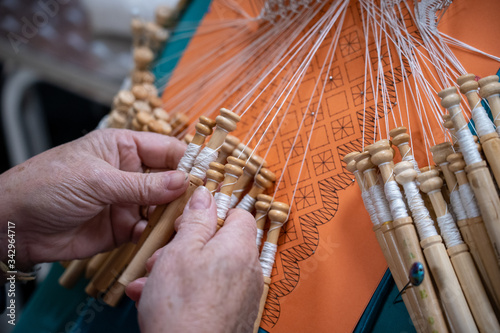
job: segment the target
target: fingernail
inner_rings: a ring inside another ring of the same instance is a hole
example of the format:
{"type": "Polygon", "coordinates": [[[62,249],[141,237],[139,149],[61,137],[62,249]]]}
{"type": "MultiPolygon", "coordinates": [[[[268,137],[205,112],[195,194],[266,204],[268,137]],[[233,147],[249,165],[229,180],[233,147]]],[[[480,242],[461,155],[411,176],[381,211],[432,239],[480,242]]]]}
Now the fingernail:
{"type": "Polygon", "coordinates": [[[167,187],[167,189],[171,190],[175,190],[181,188],[186,182],[188,178],[188,174],[182,171],[173,171],[169,173],[169,181],[167,187]]]}
{"type": "Polygon", "coordinates": [[[191,209],[205,209],[209,208],[211,204],[212,196],[208,189],[204,186],[199,186],[194,192],[190,200],[189,207],[191,209]]]}

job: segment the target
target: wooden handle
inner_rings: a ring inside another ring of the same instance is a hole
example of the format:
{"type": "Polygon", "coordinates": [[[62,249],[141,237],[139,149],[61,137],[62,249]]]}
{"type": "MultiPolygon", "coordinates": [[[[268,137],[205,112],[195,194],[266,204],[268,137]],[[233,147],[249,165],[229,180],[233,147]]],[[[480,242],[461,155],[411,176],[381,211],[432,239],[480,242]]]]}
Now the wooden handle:
{"type": "Polygon", "coordinates": [[[444,304],[445,310],[450,321],[450,325],[454,331],[467,333],[474,332],[478,332],[478,330],[466,301],[459,282],[440,236],[431,236],[421,242],[429,268],[440,293],[441,300],[444,304]]]}
{"type": "Polygon", "coordinates": [[[211,162],[209,165],[209,169],[207,172],[207,178],[206,185],[205,185],[209,191],[213,194],[217,189],[219,185],[219,183],[223,181],[224,179],[224,165],[221,164],[217,162],[211,162]]]}
{"type": "Polygon", "coordinates": [[[480,88],[479,94],[483,98],[487,99],[493,116],[494,122],[497,127],[500,126],[500,100],[499,96],[500,92],[500,85],[499,78],[496,74],[491,76],[485,77],[478,81],[480,88]]]}
{"type": "Polygon", "coordinates": [[[455,271],[472,313],[478,328],[482,332],[500,332],[500,326],[482,283],[466,244],[462,244],[449,248],[448,251],[450,257],[455,271]]]}
{"type": "MultiPolygon", "coordinates": [[[[432,280],[428,278],[424,278],[423,282],[418,286],[413,286],[418,296],[418,301],[421,309],[424,315],[425,322],[423,323],[429,332],[448,332],[448,330],[439,301],[433,286],[432,280]]],[[[394,221],[394,227],[399,249],[401,250],[403,259],[405,263],[408,272],[410,268],[415,262],[420,262],[424,266],[424,270],[428,272],[427,264],[425,259],[413,224],[411,218],[394,221]]]]}
{"type": "Polygon", "coordinates": [[[237,146],[240,142],[238,138],[232,135],[228,134],[220,150],[219,155],[215,162],[217,162],[221,164],[225,164],[226,162],[227,157],[232,155],[233,152],[237,146]]]}
{"type": "Polygon", "coordinates": [[[71,261],[71,262],[60,277],[59,280],[59,284],[65,288],[69,289],[73,288],[78,281],[81,276],[84,272],[87,265],[90,260],[90,258],[86,259],[76,260],[71,261]]]}
{"type": "Polygon", "coordinates": [[[131,282],[145,274],[145,263],[150,256],[158,249],[165,245],[170,240],[174,233],[174,224],[176,219],[181,215],[184,208],[190,197],[197,187],[203,184],[197,177],[190,177],[190,184],[185,193],[175,200],[171,202],[165,210],[154,228],[144,243],[120,277],[118,282],[124,286],[126,286],[131,282]]]}
{"type": "Polygon", "coordinates": [[[262,158],[254,154],[247,161],[244,167],[243,171],[244,171],[243,175],[239,178],[237,183],[235,185],[233,192],[234,197],[239,200],[243,196],[244,192],[251,183],[259,169],[267,167],[267,162],[262,158]]]}
{"type": "Polygon", "coordinates": [[[466,96],[471,110],[477,107],[477,106],[481,106],[480,99],[478,92],[479,85],[475,78],[477,77],[473,74],[466,74],[457,78],[457,82],[460,87],[460,92],[466,96]]]}
{"type": "Polygon", "coordinates": [[[106,260],[109,255],[110,255],[111,251],[108,252],[100,253],[96,255],[91,259],[87,265],[85,273],[85,277],[90,280],[94,275],[96,273],[106,260]]]}
{"type": "Polygon", "coordinates": [[[271,281],[272,280],[268,277],[264,277],[264,286],[259,305],[258,315],[254,324],[254,328],[253,332],[256,333],[258,332],[263,313],[267,299],[268,294],[271,281]]]}

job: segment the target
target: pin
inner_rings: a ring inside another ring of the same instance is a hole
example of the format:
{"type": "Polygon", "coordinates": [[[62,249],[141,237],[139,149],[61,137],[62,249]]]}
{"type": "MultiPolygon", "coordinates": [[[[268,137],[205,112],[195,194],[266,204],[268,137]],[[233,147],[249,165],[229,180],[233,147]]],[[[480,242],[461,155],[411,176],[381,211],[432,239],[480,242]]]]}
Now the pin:
{"type": "Polygon", "coordinates": [[[425,274],[424,270],[424,266],[419,262],[414,262],[410,268],[409,273],[409,280],[407,284],[406,284],[395,298],[393,302],[393,304],[395,304],[402,301],[400,300],[402,299],[398,299],[406,289],[412,286],[419,286],[423,281],[425,274]]]}

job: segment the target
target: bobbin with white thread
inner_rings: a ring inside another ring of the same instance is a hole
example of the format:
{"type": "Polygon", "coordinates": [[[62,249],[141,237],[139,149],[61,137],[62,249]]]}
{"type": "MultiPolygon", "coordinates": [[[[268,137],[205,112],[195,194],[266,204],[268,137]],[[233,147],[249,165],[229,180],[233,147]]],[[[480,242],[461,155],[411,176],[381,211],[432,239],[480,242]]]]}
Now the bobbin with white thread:
{"type": "MultiPolygon", "coordinates": [[[[379,168],[384,185],[384,191],[391,210],[391,214],[395,222],[403,221],[410,219],[407,213],[405,203],[398,185],[395,181],[393,171],[394,165],[393,161],[394,151],[391,146],[389,140],[380,140],[371,145],[366,148],[371,156],[371,162],[379,168]]],[[[393,221],[388,221],[373,229],[376,233],[381,232],[389,249],[392,263],[388,262],[394,277],[398,290],[402,290],[407,282],[407,273],[409,269],[406,264],[396,238],[393,221]]],[[[426,330],[421,326],[422,320],[426,316],[419,305],[419,301],[417,297],[416,289],[412,289],[407,290],[403,298],[412,319],[416,326],[421,330],[426,330]]]]}
{"type": "Polygon", "coordinates": [[[290,207],[286,204],[276,201],[271,204],[271,208],[268,214],[268,217],[270,221],[270,227],[267,234],[267,238],[262,251],[260,259],[264,277],[264,289],[260,301],[258,315],[254,325],[254,333],[258,331],[263,312],[267,298],[269,287],[271,280],[271,273],[275,258],[280,230],[288,218],[290,207]]]}
{"type": "Polygon", "coordinates": [[[480,87],[479,94],[481,98],[487,99],[493,118],[494,122],[498,132],[500,129],[500,85],[499,78],[496,74],[479,79],[478,83],[480,87]]]}
{"type": "Polygon", "coordinates": [[[486,292],[467,246],[462,240],[456,224],[448,210],[447,205],[442,195],[441,190],[443,182],[439,176],[439,172],[435,168],[417,175],[417,179],[420,184],[420,189],[429,196],[437,216],[438,222],[442,236],[445,241],[446,247],[461,287],[467,301],[467,303],[479,330],[482,332],[500,332],[500,326],[490,303],[486,292]]]}
{"type": "Polygon", "coordinates": [[[231,207],[235,206],[241,198],[246,190],[253,180],[256,174],[260,168],[267,168],[267,162],[262,158],[255,154],[254,154],[247,160],[243,169],[244,173],[239,179],[233,190],[233,193],[231,201],[231,207]]]}
{"type": "Polygon", "coordinates": [[[220,191],[215,194],[215,199],[217,207],[217,213],[218,219],[217,226],[217,230],[223,226],[226,215],[228,211],[231,207],[231,196],[235,185],[239,177],[244,173],[242,168],[245,164],[244,160],[231,156],[227,158],[227,162],[224,168],[225,173],[223,182],[220,187],[220,191]]]}
{"type": "Polygon", "coordinates": [[[234,151],[240,142],[240,140],[235,136],[228,134],[223,144],[220,149],[219,154],[219,155],[216,160],[216,162],[223,164],[225,164],[228,156],[232,156],[233,151],[234,151]]]}
{"type": "Polygon", "coordinates": [[[255,211],[256,209],[255,217],[257,230],[256,243],[258,250],[261,246],[268,212],[271,206],[272,200],[273,199],[271,196],[264,194],[259,194],[257,197],[257,201],[255,204],[255,211]]]}
{"type": "Polygon", "coordinates": [[[205,141],[206,137],[212,134],[212,130],[215,125],[215,121],[205,116],[201,116],[198,123],[195,125],[196,132],[192,140],[189,144],[183,156],[179,162],[177,169],[184,172],[188,173],[191,169],[200,150],[205,141]]]}
{"type": "Polygon", "coordinates": [[[477,92],[479,84],[475,80],[475,74],[469,74],[460,77],[457,81],[460,85],[460,91],[466,95],[471,109],[477,133],[481,142],[481,146],[497,184],[500,184],[500,138],[485,110],[481,104],[480,98],[477,92]]]}
{"type": "Polygon", "coordinates": [[[247,193],[236,207],[252,212],[258,195],[263,193],[266,189],[271,188],[276,180],[276,176],[273,172],[266,168],[261,168],[258,175],[256,176],[252,187],[248,193],[247,193]]]}
{"type": "Polygon", "coordinates": [[[450,322],[450,326],[459,332],[478,332],[478,330],[454,270],[447,252],[441,238],[437,233],[425,207],[415,182],[417,174],[410,162],[402,161],[395,166],[394,171],[396,175],[396,181],[404,187],[405,195],[419,233],[421,245],[429,268],[440,294],[442,302],[450,322]]]}
{"type": "Polygon", "coordinates": [[[217,189],[219,185],[224,179],[224,165],[221,164],[216,162],[211,162],[207,171],[206,180],[206,185],[205,185],[209,191],[213,194],[214,194],[217,189]]]}
{"type": "Polygon", "coordinates": [[[228,133],[235,130],[237,124],[240,120],[240,117],[234,113],[224,108],[220,110],[220,115],[216,117],[217,126],[215,128],[214,132],[209,141],[199,154],[191,171],[191,174],[201,179],[205,178],[206,171],[208,168],[209,163],[215,161],[218,155],[218,150],[222,145],[228,133]]]}
{"type": "Polygon", "coordinates": [[[472,136],[468,130],[467,126],[459,105],[460,99],[455,88],[448,88],[438,94],[442,98],[441,105],[450,111],[455,127],[460,129],[457,132],[462,153],[467,166],[465,169],[472,189],[477,199],[478,204],[491,241],[494,248],[497,261],[500,260],[500,200],[485,161],[482,160],[479,153],[474,145],[474,141],[472,140],[472,147],[470,147],[469,135],[471,140],[472,136]]]}
{"type": "MultiPolygon", "coordinates": [[[[474,240],[478,253],[487,276],[485,279],[487,288],[495,301],[496,308],[500,310],[500,267],[498,263],[494,248],[489,238],[486,227],[480,214],[479,209],[476,204],[476,200],[472,191],[468,195],[466,191],[461,191],[460,194],[466,208],[466,212],[468,216],[468,224],[471,236],[474,240]]],[[[464,172],[465,163],[460,153],[450,154],[447,159],[450,171],[455,174],[459,188],[466,189],[470,187],[465,171],[464,172]]]]}
{"type": "Polygon", "coordinates": [[[456,152],[460,150],[460,148],[458,144],[458,139],[457,137],[455,128],[450,114],[444,114],[442,115],[443,123],[443,127],[447,129],[450,135],[452,141],[452,145],[456,152]]]}
{"type": "Polygon", "coordinates": [[[411,148],[409,144],[410,140],[410,136],[407,132],[407,128],[403,126],[392,129],[388,132],[392,140],[392,144],[397,147],[400,153],[402,160],[411,162],[414,166],[415,170],[420,173],[417,162],[414,158],[411,148]]]}

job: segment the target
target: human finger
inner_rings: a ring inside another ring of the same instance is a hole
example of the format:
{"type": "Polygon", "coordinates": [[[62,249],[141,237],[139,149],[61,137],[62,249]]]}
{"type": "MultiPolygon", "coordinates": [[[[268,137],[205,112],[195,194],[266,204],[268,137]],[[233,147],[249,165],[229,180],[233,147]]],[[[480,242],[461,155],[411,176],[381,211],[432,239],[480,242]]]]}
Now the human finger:
{"type": "Polygon", "coordinates": [[[206,187],[201,186],[196,189],[185,207],[182,215],[176,222],[177,235],[174,239],[175,243],[183,243],[183,246],[190,247],[202,247],[212,238],[215,233],[217,224],[217,219],[215,201],[212,195],[206,187]]]}
{"type": "Polygon", "coordinates": [[[131,299],[136,302],[138,302],[141,296],[143,288],[146,283],[148,278],[147,277],[144,277],[137,279],[128,284],[128,285],[125,290],[126,295],[131,299]]]}

